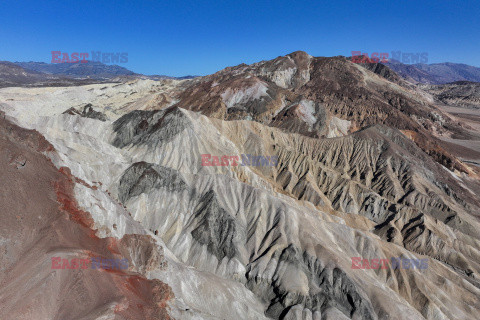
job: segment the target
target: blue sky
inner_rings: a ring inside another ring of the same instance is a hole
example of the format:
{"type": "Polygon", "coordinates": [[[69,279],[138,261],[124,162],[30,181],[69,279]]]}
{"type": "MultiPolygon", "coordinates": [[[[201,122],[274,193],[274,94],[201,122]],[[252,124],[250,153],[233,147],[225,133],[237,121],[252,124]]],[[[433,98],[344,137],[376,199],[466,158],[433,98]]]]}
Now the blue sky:
{"type": "Polygon", "coordinates": [[[201,75],[213,73],[227,66],[266,60],[298,50],[303,50],[314,56],[350,55],[350,51],[375,52],[428,52],[429,63],[448,61],[480,66],[480,0],[444,1],[412,1],[408,0],[388,1],[260,1],[241,0],[231,1],[222,0],[212,1],[122,1],[62,1],[2,0],[0,4],[0,60],[17,61],[36,61],[51,62],[51,51],[74,52],[128,52],[128,62],[120,65],[139,73],[179,76],[190,74],[201,75]]]}

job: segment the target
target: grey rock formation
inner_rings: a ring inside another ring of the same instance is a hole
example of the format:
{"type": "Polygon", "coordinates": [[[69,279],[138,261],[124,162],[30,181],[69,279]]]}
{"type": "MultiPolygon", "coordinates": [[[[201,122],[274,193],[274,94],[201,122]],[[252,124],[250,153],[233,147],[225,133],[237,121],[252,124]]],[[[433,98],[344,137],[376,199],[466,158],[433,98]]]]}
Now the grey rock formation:
{"type": "Polygon", "coordinates": [[[119,184],[119,190],[118,192],[120,201],[125,202],[131,198],[139,195],[143,193],[147,193],[154,189],[166,188],[169,192],[182,191],[187,186],[179,174],[173,169],[147,163],[143,162],[138,162],[130,166],[124,173],[119,184]]]}
{"type": "Polygon", "coordinates": [[[97,111],[96,112],[91,104],[88,104],[84,106],[82,111],[81,112],[75,109],[76,108],[71,108],[65,111],[64,114],[77,115],[88,118],[95,119],[102,121],[106,121],[107,119],[106,115],[104,113],[97,111]]]}

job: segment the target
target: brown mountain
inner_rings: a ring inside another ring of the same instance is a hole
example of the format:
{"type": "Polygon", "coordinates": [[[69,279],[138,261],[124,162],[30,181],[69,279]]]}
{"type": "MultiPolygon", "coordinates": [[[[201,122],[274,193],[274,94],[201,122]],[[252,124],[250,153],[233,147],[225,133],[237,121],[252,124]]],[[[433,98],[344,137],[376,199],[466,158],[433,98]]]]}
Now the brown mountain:
{"type": "Polygon", "coordinates": [[[325,58],[321,57],[313,57],[304,52],[296,52],[282,57],[249,65],[237,65],[188,83],[183,91],[175,97],[179,101],[176,106],[201,112],[205,115],[227,120],[240,119],[252,120],[309,136],[316,137],[328,136],[332,128],[338,125],[337,118],[350,121],[348,132],[353,132],[361,128],[376,124],[383,124],[402,130],[424,150],[445,166],[463,171],[468,171],[453,155],[446,151],[442,141],[438,140],[434,133],[445,134],[455,134],[469,139],[469,134],[446,114],[439,110],[431,100],[426,97],[426,93],[401,79],[387,67],[378,65],[371,71],[342,57],[325,58]]]}

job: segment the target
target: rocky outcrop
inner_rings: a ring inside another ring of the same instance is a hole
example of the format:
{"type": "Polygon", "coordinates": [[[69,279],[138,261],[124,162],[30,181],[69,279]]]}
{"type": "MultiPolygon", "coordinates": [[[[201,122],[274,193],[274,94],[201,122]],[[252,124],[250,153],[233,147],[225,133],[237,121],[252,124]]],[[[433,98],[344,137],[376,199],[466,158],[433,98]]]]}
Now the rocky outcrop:
{"type": "Polygon", "coordinates": [[[93,119],[97,119],[101,121],[106,121],[107,118],[106,115],[100,112],[94,110],[92,104],[88,104],[84,106],[82,111],[81,112],[75,109],[76,108],[71,108],[65,111],[64,114],[76,115],[80,115],[80,116],[93,119]]]}

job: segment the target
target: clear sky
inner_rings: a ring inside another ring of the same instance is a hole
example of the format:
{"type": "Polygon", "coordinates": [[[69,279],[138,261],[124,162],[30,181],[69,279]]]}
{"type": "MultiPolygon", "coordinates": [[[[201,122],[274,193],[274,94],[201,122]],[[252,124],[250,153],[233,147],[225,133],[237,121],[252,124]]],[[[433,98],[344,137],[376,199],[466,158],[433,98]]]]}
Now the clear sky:
{"type": "Polygon", "coordinates": [[[147,1],[99,0],[95,1],[1,0],[0,5],[0,60],[51,62],[51,51],[74,52],[128,52],[128,62],[119,64],[133,71],[146,74],[164,74],[173,76],[210,74],[228,66],[271,59],[298,50],[303,50],[314,56],[350,55],[351,51],[374,52],[428,52],[429,63],[444,62],[448,61],[480,66],[480,0],[460,0],[412,1],[408,0],[362,1],[266,1],[260,0],[174,1],[147,1]]]}

